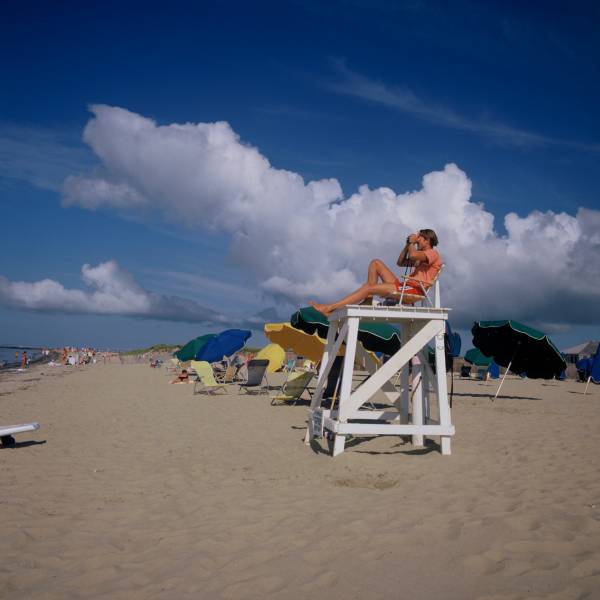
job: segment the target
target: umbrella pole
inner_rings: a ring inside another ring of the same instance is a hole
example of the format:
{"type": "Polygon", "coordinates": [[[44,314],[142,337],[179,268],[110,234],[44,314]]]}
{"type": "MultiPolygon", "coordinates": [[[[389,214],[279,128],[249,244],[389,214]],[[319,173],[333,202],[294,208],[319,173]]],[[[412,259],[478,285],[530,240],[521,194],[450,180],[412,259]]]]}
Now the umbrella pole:
{"type": "Polygon", "coordinates": [[[518,342],[512,357],[505,372],[498,388],[492,400],[493,402],[497,397],[503,384],[507,374],[518,351],[520,344],[520,342],[518,342]]]}
{"type": "Polygon", "coordinates": [[[337,381],[332,398],[330,406],[330,411],[333,410],[337,396],[340,383],[341,379],[341,375],[337,381]]]}
{"type": "Polygon", "coordinates": [[[496,393],[492,399],[493,402],[497,397],[503,384],[507,374],[512,364],[512,360],[511,360],[504,374],[497,390],[496,393]]]}
{"type": "Polygon", "coordinates": [[[588,388],[591,378],[591,374],[588,378],[586,386],[584,393],[585,396],[587,393],[588,388]]]}

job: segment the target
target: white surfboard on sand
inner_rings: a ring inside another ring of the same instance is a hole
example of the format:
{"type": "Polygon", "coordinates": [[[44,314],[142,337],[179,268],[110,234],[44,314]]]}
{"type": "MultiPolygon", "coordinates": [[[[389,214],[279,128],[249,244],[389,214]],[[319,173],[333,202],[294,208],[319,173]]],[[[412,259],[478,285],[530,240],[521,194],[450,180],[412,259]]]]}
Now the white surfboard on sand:
{"type": "Polygon", "coordinates": [[[34,431],[40,428],[40,424],[36,422],[21,424],[17,425],[5,426],[0,426],[0,439],[2,440],[3,444],[7,442],[11,443],[15,440],[11,440],[12,436],[16,434],[32,431],[34,431]]]}

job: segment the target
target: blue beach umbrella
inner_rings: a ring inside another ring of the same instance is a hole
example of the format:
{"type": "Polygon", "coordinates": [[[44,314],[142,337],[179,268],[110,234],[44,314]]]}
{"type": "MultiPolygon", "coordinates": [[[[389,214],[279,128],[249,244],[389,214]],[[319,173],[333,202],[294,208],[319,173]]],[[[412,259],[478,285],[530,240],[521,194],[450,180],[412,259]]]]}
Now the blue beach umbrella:
{"type": "Polygon", "coordinates": [[[580,381],[587,381],[591,374],[592,365],[593,361],[592,358],[588,357],[581,359],[576,362],[576,368],[580,381]]]}
{"type": "Polygon", "coordinates": [[[216,335],[212,338],[198,350],[195,356],[196,360],[209,362],[210,363],[222,360],[224,357],[228,357],[243,348],[246,342],[251,336],[251,331],[247,330],[233,329],[228,329],[216,335]]]}
{"type": "Polygon", "coordinates": [[[584,394],[587,393],[587,389],[591,380],[594,384],[600,384],[600,344],[599,344],[596,352],[593,358],[592,358],[590,374],[587,381],[586,388],[584,394]]]}
{"type": "Polygon", "coordinates": [[[499,365],[492,360],[489,366],[488,371],[492,379],[498,379],[500,374],[500,370],[499,365]]]}

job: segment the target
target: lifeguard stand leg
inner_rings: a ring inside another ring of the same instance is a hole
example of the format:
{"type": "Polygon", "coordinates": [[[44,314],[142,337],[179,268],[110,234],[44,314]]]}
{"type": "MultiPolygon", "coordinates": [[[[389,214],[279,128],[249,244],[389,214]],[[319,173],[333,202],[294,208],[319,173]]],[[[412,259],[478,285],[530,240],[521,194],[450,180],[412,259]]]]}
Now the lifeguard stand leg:
{"type": "Polygon", "coordinates": [[[399,402],[400,422],[407,425],[409,418],[409,370],[407,364],[401,368],[400,377],[401,392],[399,402]]]}
{"type": "MultiPolygon", "coordinates": [[[[358,317],[351,317],[347,319],[348,329],[344,359],[341,385],[338,408],[338,419],[340,423],[344,423],[348,422],[347,407],[352,390],[354,363],[356,352],[357,340],[359,321],[358,317]]],[[[345,441],[345,435],[340,435],[336,433],[334,441],[333,454],[334,457],[338,455],[344,451],[345,441]]]]}
{"type": "MultiPolygon", "coordinates": [[[[412,360],[412,417],[412,421],[414,425],[423,425],[423,390],[422,367],[421,363],[417,354],[412,360]]],[[[418,447],[423,446],[423,442],[424,438],[422,434],[414,434],[412,437],[412,444],[418,447]]]]}
{"type": "MultiPolygon", "coordinates": [[[[409,400],[410,396],[409,383],[409,370],[408,363],[401,368],[400,375],[401,394],[399,400],[400,423],[407,424],[409,421],[409,400]]],[[[411,336],[410,325],[404,322],[401,326],[401,339],[402,345],[407,343],[411,336]]]]}
{"type": "MultiPolygon", "coordinates": [[[[451,426],[451,420],[447,389],[445,354],[445,342],[444,338],[445,324],[441,323],[439,332],[435,337],[436,374],[440,424],[444,426],[451,426]]],[[[451,436],[440,436],[441,453],[444,455],[451,455],[451,436]]]]}
{"type": "Polygon", "coordinates": [[[430,371],[430,367],[428,363],[428,357],[421,351],[420,356],[422,364],[422,379],[423,401],[423,412],[424,422],[428,423],[430,416],[430,388],[431,382],[430,371]]]}
{"type": "MultiPolygon", "coordinates": [[[[330,324],[325,348],[322,356],[320,368],[317,380],[317,385],[311,401],[311,410],[315,410],[316,408],[320,407],[328,374],[335,357],[333,355],[336,348],[334,343],[338,329],[339,323],[337,321],[330,324]]],[[[312,423],[310,418],[307,423],[307,427],[304,442],[308,446],[312,437],[312,423]]]]}

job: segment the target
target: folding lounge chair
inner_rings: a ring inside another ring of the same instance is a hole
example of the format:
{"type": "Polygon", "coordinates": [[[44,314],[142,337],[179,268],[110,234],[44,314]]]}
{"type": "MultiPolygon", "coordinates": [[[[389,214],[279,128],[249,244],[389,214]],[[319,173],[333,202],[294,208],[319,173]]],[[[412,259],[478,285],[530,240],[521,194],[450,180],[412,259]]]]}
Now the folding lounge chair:
{"type": "Polygon", "coordinates": [[[308,385],[314,376],[314,372],[307,372],[293,373],[283,385],[282,387],[281,394],[271,397],[271,405],[281,404],[293,400],[293,405],[295,405],[307,388],[308,385]]]}
{"type": "Polygon", "coordinates": [[[178,359],[174,358],[170,358],[168,362],[165,362],[165,369],[167,373],[168,374],[172,374],[176,372],[179,366],[180,362],[178,359]]]}
{"type": "Polygon", "coordinates": [[[438,270],[434,278],[426,286],[422,281],[409,276],[400,275],[399,278],[402,282],[401,290],[393,292],[385,297],[383,304],[389,305],[398,304],[414,304],[419,303],[426,304],[433,307],[433,303],[429,295],[430,291],[433,290],[445,265],[443,263],[438,270]],[[410,284],[412,288],[421,289],[421,294],[409,293],[406,286],[410,284]]]}
{"type": "Polygon", "coordinates": [[[215,377],[218,383],[222,383],[224,384],[229,383],[233,383],[235,375],[237,371],[237,367],[232,364],[227,366],[226,370],[219,375],[215,374],[215,377]]]}
{"type": "Polygon", "coordinates": [[[219,383],[215,380],[214,374],[211,365],[205,361],[191,361],[191,366],[196,372],[198,378],[194,384],[193,394],[200,393],[212,394],[217,392],[219,390],[223,390],[227,392],[226,386],[219,383]]]}
{"type": "Polygon", "coordinates": [[[290,378],[293,377],[294,373],[295,373],[296,359],[290,359],[290,361],[289,359],[284,367],[285,377],[284,384],[283,382],[282,386],[285,385],[290,378]]]}
{"type": "Polygon", "coordinates": [[[36,430],[40,428],[40,424],[35,422],[31,423],[9,426],[4,426],[0,427],[0,441],[3,447],[11,446],[15,444],[15,440],[13,435],[17,434],[36,430]]]}
{"type": "Polygon", "coordinates": [[[259,393],[268,387],[268,381],[266,377],[266,371],[270,361],[266,359],[254,359],[248,362],[247,367],[248,374],[246,382],[239,384],[241,391],[242,389],[247,393],[259,393]],[[266,381],[266,387],[263,383],[263,380],[266,381]]]}

